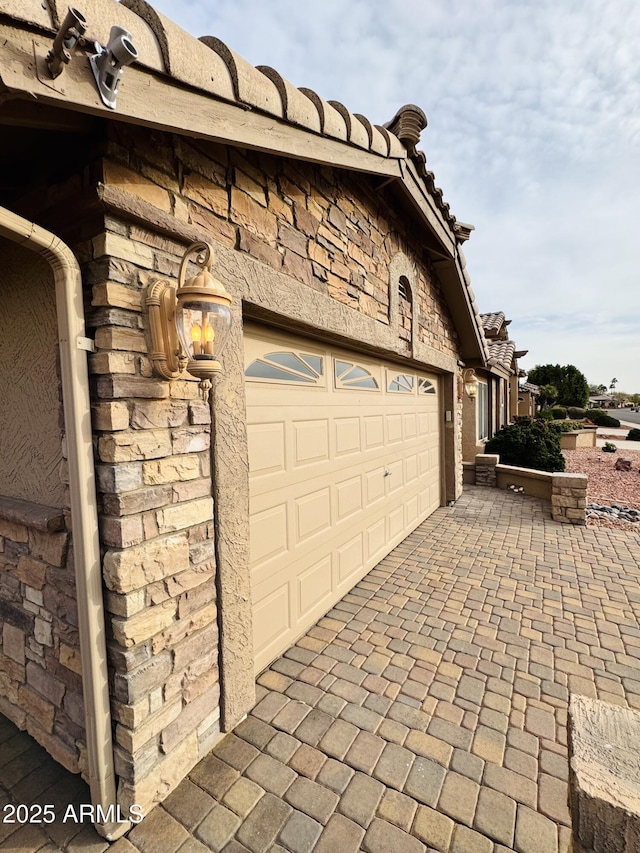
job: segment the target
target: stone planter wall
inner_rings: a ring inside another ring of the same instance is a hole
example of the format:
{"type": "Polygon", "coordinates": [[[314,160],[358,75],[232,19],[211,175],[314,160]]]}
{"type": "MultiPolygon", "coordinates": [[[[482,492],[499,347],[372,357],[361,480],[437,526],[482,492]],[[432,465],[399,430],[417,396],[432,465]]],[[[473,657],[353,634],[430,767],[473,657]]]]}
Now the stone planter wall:
{"type": "Polygon", "coordinates": [[[561,450],[574,450],[579,448],[596,446],[596,442],[597,428],[572,431],[561,434],[561,450]]]}
{"type": "Polygon", "coordinates": [[[552,517],[557,522],[582,525],[586,525],[587,485],[587,476],[582,474],[553,473],[499,464],[499,455],[487,454],[478,454],[475,463],[475,480],[469,469],[465,470],[465,482],[483,486],[488,486],[507,489],[513,486],[522,489],[524,493],[550,501],[552,517]]]}

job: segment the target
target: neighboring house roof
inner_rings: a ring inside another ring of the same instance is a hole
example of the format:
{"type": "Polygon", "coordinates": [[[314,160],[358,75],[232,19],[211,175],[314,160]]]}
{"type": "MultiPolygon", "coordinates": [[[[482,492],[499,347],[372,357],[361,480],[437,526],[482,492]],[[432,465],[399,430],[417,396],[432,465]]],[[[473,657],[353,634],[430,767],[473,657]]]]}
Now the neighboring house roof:
{"type": "Polygon", "coordinates": [[[608,395],[598,395],[596,396],[591,396],[588,398],[589,402],[613,402],[614,398],[608,395]]]}
{"type": "Polygon", "coordinates": [[[528,392],[535,396],[539,395],[539,386],[528,382],[524,382],[519,386],[519,391],[524,392],[528,392]]]}
{"type": "Polygon", "coordinates": [[[45,61],[52,39],[66,13],[68,4],[59,0],[0,0],[0,37],[4,45],[0,67],[0,104],[14,98],[163,129],[171,132],[213,140],[376,175],[394,183],[411,204],[414,213],[429,225],[420,232],[442,283],[453,318],[463,343],[463,358],[487,358],[475,300],[459,247],[474,227],[456,220],[426,165],[426,156],[415,148],[428,119],[416,105],[403,106],[385,126],[375,125],[363,115],[352,113],[338,101],[325,101],[311,89],[297,88],[268,66],[254,67],[217,38],[209,36],[196,39],[143,0],[84,0],[81,11],[88,22],[84,46],[56,80],[51,78],[45,61]],[[130,33],[139,58],[125,73],[118,92],[117,109],[112,111],[100,103],[87,59],[95,41],[106,45],[112,25],[119,25],[130,33]]]}
{"type": "Polygon", "coordinates": [[[490,313],[480,313],[480,320],[486,336],[489,337],[493,337],[497,336],[506,320],[505,314],[502,312],[492,312],[490,313]]]}
{"type": "Polygon", "coordinates": [[[488,348],[489,352],[489,356],[488,363],[493,366],[498,366],[508,371],[512,371],[515,348],[515,342],[507,340],[490,343],[488,348]]]}

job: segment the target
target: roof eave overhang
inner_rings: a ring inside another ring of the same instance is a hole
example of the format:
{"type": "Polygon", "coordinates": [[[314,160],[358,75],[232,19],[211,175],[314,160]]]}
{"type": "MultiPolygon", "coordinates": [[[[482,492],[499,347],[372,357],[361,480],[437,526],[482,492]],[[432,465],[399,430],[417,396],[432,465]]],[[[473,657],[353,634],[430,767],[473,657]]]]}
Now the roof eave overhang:
{"type": "Polygon", "coordinates": [[[106,109],[98,96],[89,63],[72,63],[58,79],[52,80],[46,69],[45,59],[52,36],[43,34],[34,39],[34,33],[5,23],[0,28],[0,40],[3,44],[3,59],[0,65],[0,124],[10,118],[12,100],[34,102],[63,110],[149,127],[174,133],[379,176],[395,183],[409,200],[422,223],[424,245],[436,268],[453,321],[460,339],[463,359],[484,361],[484,350],[471,296],[459,258],[455,234],[421,179],[414,164],[407,158],[384,157],[334,139],[324,137],[271,116],[224,101],[136,65],[129,67],[118,94],[117,110],[106,109]]]}
{"type": "Polygon", "coordinates": [[[321,136],[271,116],[227,102],[136,65],[127,68],[118,94],[117,109],[112,110],[104,106],[99,98],[89,63],[73,62],[56,81],[49,77],[44,60],[51,40],[43,35],[34,40],[33,34],[11,25],[0,25],[0,40],[3,44],[4,55],[0,67],[0,111],[7,101],[18,99],[41,103],[67,110],[214,141],[231,144],[327,165],[333,165],[390,178],[401,178],[400,160],[392,157],[385,157],[333,139],[321,136]]]}

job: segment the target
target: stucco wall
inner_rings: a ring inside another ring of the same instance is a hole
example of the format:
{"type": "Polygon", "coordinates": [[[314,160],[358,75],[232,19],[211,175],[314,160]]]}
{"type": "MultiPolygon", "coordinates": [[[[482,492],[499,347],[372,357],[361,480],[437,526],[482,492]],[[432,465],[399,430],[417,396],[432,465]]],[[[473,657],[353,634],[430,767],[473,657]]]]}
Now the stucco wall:
{"type": "Polygon", "coordinates": [[[465,462],[473,462],[477,454],[483,452],[485,441],[478,441],[477,436],[477,398],[464,395],[462,399],[462,457],[465,462]]]}
{"type": "Polygon", "coordinates": [[[48,264],[32,252],[0,237],[0,297],[2,301],[0,322],[0,495],[28,500],[58,507],[64,506],[64,486],[60,477],[60,466],[62,461],[60,388],[57,373],[57,326],[54,281],[48,264]]]}

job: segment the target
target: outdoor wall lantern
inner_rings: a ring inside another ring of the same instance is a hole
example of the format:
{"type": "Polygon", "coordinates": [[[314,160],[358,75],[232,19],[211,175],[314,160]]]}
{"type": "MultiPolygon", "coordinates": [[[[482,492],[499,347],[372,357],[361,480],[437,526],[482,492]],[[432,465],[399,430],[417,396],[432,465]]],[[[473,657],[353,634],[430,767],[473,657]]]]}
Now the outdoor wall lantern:
{"type": "Polygon", "coordinates": [[[467,368],[463,374],[463,383],[464,391],[468,396],[473,398],[476,396],[478,387],[478,381],[472,368],[467,368]]]}
{"type": "Polygon", "coordinates": [[[175,379],[185,372],[199,379],[203,400],[208,400],[212,377],[223,369],[218,358],[228,335],[231,319],[231,298],[220,281],[214,278],[210,271],[214,253],[207,243],[193,243],[185,252],[180,266],[178,286],[165,279],[150,284],[146,297],[152,346],[150,357],[156,373],[166,379],[175,379]],[[190,255],[197,252],[194,262],[200,267],[199,273],[185,281],[190,255]]]}

